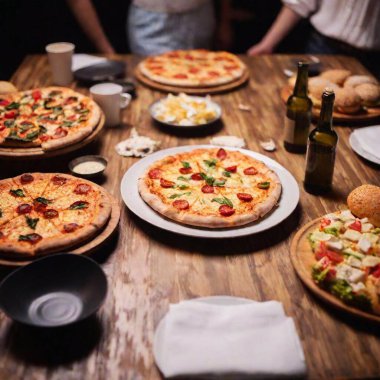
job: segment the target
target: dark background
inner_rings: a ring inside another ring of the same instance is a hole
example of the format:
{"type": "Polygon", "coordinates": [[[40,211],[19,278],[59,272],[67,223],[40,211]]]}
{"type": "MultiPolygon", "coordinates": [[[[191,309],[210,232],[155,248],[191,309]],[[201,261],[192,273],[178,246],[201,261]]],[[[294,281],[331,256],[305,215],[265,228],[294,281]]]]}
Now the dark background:
{"type": "MultiPolygon", "coordinates": [[[[0,32],[1,40],[0,71],[0,80],[8,80],[27,54],[44,53],[44,48],[48,43],[63,41],[73,42],[76,46],[76,52],[96,53],[96,49],[87,38],[82,31],[64,0],[0,0],[0,32]]],[[[234,36],[234,42],[231,50],[236,53],[244,53],[248,48],[261,39],[277,15],[281,7],[281,0],[233,0],[234,8],[240,10],[241,17],[233,22],[234,36]]],[[[127,15],[129,0],[92,0],[105,31],[112,44],[118,53],[128,53],[125,22],[127,15]]],[[[278,48],[278,52],[302,52],[303,46],[309,30],[309,22],[305,22],[294,30],[278,48]]],[[[218,8],[218,0],[215,0],[216,8],[218,8]]]]}

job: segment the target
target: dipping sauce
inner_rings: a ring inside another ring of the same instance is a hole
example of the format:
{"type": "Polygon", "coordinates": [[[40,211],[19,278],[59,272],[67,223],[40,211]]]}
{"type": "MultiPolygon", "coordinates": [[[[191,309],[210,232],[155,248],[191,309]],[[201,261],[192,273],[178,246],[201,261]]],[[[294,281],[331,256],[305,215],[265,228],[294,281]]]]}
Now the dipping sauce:
{"type": "Polygon", "coordinates": [[[75,173],[87,175],[85,174],[92,174],[100,172],[104,170],[105,169],[105,165],[101,162],[97,161],[85,161],[83,162],[78,164],[74,166],[73,170],[75,173]]]}

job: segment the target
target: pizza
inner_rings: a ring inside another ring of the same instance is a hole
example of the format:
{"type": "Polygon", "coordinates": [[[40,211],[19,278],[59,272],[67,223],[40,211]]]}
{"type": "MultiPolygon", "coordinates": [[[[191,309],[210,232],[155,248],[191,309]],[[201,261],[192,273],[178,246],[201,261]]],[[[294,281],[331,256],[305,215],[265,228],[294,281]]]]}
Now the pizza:
{"type": "Polygon", "coordinates": [[[91,99],[68,88],[58,87],[41,88],[4,95],[0,95],[0,146],[15,147],[40,147],[45,151],[57,149],[81,141],[92,132],[99,122],[101,112],[97,104],[91,99]]]}
{"type": "Polygon", "coordinates": [[[169,156],[159,160],[150,166],[139,180],[138,184],[139,192],[143,200],[155,210],[161,214],[180,223],[211,228],[233,227],[253,222],[271,211],[278,201],[281,193],[281,184],[277,174],[262,162],[244,154],[239,151],[226,150],[222,148],[204,148],[169,156]]]}
{"type": "Polygon", "coordinates": [[[349,209],[329,214],[320,219],[318,225],[308,236],[310,252],[314,257],[311,276],[316,284],[348,305],[380,315],[380,229],[369,222],[368,218],[356,218],[349,209]]]}
{"type": "Polygon", "coordinates": [[[138,68],[143,75],[156,82],[169,85],[189,87],[199,87],[216,86],[234,81],[242,77],[247,70],[245,64],[235,55],[224,51],[214,52],[206,50],[176,50],[159,55],[153,56],[147,58],[139,64],[138,68]]]}
{"type": "Polygon", "coordinates": [[[111,201],[106,192],[99,186],[89,181],[64,174],[52,173],[27,173],[13,178],[5,179],[0,181],[0,254],[11,258],[36,256],[69,248],[83,242],[96,235],[108,221],[111,213],[111,201]]]}

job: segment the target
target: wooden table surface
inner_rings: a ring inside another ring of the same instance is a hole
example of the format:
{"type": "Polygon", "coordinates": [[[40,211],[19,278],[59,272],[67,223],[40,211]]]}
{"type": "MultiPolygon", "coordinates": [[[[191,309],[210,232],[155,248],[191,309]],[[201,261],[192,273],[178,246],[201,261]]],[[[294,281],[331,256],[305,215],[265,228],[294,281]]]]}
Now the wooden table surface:
{"type": "MultiPolygon", "coordinates": [[[[277,300],[283,303],[286,313],[294,318],[305,353],[310,379],[380,377],[380,327],[351,317],[336,311],[317,299],[303,286],[293,270],[289,255],[290,242],[296,231],[305,223],[345,204],[346,197],[352,189],[364,183],[380,184],[379,167],[360,159],[350,148],[348,138],[353,128],[346,126],[336,127],[339,139],[334,178],[334,191],[326,197],[311,196],[302,189],[305,156],[287,153],[282,146],[283,121],[285,109],[279,95],[280,87],[287,81],[282,71],[291,65],[292,56],[273,55],[247,59],[243,57],[252,72],[249,85],[236,91],[213,97],[223,106],[223,124],[207,134],[189,135],[169,134],[152,123],[146,106],[164,95],[138,85],[138,97],[123,113],[124,124],[119,128],[104,130],[96,142],[76,153],[43,161],[0,161],[0,175],[2,179],[28,171],[68,171],[67,164],[70,158],[89,153],[105,155],[109,161],[105,177],[100,183],[120,200],[119,187],[122,176],[137,159],[118,156],[113,149],[116,143],[128,137],[131,127],[135,126],[141,134],[160,140],[163,148],[193,144],[207,143],[212,135],[237,135],[245,138],[249,149],[266,154],[287,168],[295,176],[301,190],[300,204],[289,218],[273,229],[250,237],[228,240],[212,240],[181,237],[152,226],[132,215],[123,204],[119,232],[94,258],[101,262],[108,278],[109,290],[106,302],[95,317],[86,322],[68,329],[41,332],[12,323],[4,314],[0,314],[0,379],[87,379],[91,380],[136,379],[156,379],[161,377],[154,363],[152,348],[155,327],[167,311],[170,303],[201,296],[220,295],[232,295],[260,301],[277,300]],[[272,153],[264,152],[258,141],[273,138],[277,143],[277,150],[272,153]],[[238,110],[239,103],[252,106],[250,112],[238,110]]],[[[28,56],[11,79],[20,90],[50,85],[51,79],[46,56],[28,56]]],[[[325,67],[343,67],[362,74],[366,70],[354,59],[337,56],[320,56],[325,67]]],[[[127,63],[127,74],[132,75],[135,64],[140,60],[136,57],[122,57],[127,63]]],[[[87,89],[72,85],[81,92],[88,93],[87,89]]]]}

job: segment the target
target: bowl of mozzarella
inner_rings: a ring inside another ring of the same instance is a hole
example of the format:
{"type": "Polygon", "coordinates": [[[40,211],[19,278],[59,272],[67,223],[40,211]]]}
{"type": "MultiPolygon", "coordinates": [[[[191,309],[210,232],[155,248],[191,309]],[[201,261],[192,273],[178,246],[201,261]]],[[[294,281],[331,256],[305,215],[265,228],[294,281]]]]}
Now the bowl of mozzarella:
{"type": "Polygon", "coordinates": [[[211,100],[210,96],[203,97],[199,96],[191,96],[181,93],[177,95],[170,94],[165,98],[157,101],[150,106],[150,112],[153,119],[162,124],[178,127],[199,127],[211,124],[220,119],[222,112],[219,104],[211,100]]]}

